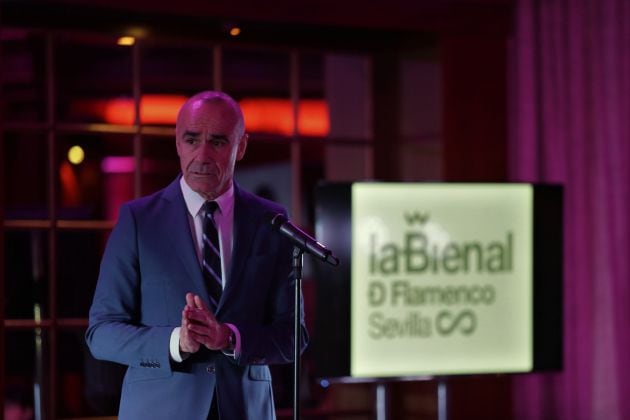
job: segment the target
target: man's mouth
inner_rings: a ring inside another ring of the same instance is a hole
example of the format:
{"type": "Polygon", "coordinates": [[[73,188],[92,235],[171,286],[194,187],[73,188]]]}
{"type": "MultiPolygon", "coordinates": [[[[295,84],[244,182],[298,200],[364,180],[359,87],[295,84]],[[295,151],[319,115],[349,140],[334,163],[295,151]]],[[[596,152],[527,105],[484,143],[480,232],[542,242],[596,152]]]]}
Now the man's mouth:
{"type": "Polygon", "coordinates": [[[196,176],[211,176],[215,174],[213,172],[199,171],[191,170],[190,173],[196,176]]]}

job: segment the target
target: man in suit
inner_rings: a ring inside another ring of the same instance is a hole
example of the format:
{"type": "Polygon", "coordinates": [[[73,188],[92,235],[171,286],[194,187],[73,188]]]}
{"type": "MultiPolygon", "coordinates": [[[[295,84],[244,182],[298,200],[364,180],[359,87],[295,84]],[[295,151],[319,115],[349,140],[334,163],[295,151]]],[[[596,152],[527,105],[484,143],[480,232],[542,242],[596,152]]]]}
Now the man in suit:
{"type": "MultiPolygon", "coordinates": [[[[233,181],[235,163],[244,156],[248,140],[241,111],[237,103],[225,93],[206,91],[193,96],[181,107],[176,124],[176,146],[183,174],[161,191],[123,205],[105,250],[90,314],[86,340],[95,358],[117,362],[129,366],[123,382],[119,419],[257,419],[274,419],[275,415],[268,364],[291,362],[293,358],[294,278],[292,268],[292,247],[288,240],[272,230],[271,216],[287,212],[278,205],[242,190],[233,181]],[[215,250],[207,244],[212,235],[218,243],[215,250]]],[[[301,347],[305,348],[307,337],[302,316],[301,347]]]]}

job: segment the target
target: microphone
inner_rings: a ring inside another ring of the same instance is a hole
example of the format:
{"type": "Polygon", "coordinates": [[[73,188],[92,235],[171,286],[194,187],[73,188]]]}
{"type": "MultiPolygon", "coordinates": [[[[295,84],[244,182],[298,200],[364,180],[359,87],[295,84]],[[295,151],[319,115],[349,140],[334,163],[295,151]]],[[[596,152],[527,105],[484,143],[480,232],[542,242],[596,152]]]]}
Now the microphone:
{"type": "Polygon", "coordinates": [[[314,238],[309,235],[293,224],[282,214],[278,212],[271,220],[272,227],[291,240],[295,246],[299,248],[303,251],[311,254],[323,261],[335,266],[339,265],[339,259],[333,255],[331,250],[328,249],[314,238]]]}

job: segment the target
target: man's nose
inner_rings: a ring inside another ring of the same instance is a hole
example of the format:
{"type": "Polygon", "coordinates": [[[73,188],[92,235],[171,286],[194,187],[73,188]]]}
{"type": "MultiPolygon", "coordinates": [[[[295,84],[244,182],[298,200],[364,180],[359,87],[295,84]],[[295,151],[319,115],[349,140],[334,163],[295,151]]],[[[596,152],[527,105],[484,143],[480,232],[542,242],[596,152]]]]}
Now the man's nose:
{"type": "Polygon", "coordinates": [[[210,142],[205,141],[200,144],[199,149],[198,157],[204,160],[210,160],[213,158],[214,154],[214,150],[210,142]]]}

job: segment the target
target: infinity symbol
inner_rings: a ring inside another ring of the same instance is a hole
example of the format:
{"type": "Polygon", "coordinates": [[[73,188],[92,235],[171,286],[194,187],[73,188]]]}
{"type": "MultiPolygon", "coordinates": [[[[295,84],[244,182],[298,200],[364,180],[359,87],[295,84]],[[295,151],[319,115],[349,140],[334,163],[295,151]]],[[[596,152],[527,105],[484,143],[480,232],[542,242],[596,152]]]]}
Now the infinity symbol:
{"type": "Polygon", "coordinates": [[[455,331],[459,326],[459,331],[463,334],[468,335],[472,333],[476,328],[477,321],[474,312],[470,310],[464,310],[455,316],[449,311],[445,310],[438,313],[436,317],[436,331],[442,335],[449,335],[455,331]]]}

